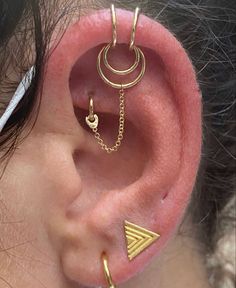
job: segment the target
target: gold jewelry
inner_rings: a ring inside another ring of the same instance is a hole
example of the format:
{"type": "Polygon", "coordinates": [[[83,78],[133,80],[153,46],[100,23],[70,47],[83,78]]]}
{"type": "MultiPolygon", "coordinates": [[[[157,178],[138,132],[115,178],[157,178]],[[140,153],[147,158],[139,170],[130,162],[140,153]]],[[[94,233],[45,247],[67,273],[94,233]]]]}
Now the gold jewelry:
{"type": "MultiPolygon", "coordinates": [[[[112,34],[112,42],[108,44],[102,48],[98,55],[97,62],[97,69],[98,73],[103,81],[109,86],[115,89],[119,90],[120,111],[119,112],[119,127],[117,139],[113,147],[109,147],[107,146],[98,131],[99,117],[95,114],[91,113],[91,107],[90,110],[90,114],[86,118],[86,122],[93,132],[100,146],[104,150],[109,154],[118,150],[124,137],[125,125],[125,89],[131,88],[139,83],[143,77],[145,73],[146,69],[146,60],[144,55],[141,49],[135,45],[135,38],[140,10],[138,7],[136,8],[133,23],[131,35],[130,45],[130,49],[134,51],[135,57],[135,61],[133,65],[127,69],[121,70],[116,69],[109,64],[108,59],[108,53],[110,49],[115,47],[117,43],[117,21],[116,17],[115,6],[111,4],[112,26],[113,31],[112,34]],[[116,75],[121,76],[125,76],[130,74],[136,70],[142,61],[140,73],[138,75],[133,81],[125,83],[121,82],[117,83],[110,81],[103,71],[102,65],[102,61],[106,69],[116,75]]],[[[91,98],[89,106],[93,106],[91,98]]]]}
{"type": "Polygon", "coordinates": [[[102,257],[103,265],[105,277],[107,281],[108,285],[109,288],[116,288],[115,284],[113,282],[110,271],[108,265],[108,260],[106,255],[105,252],[102,255],[102,257]]]}
{"type": "Polygon", "coordinates": [[[130,222],[126,221],[125,222],[125,231],[127,246],[128,257],[130,261],[137,256],[156,241],[160,236],[160,235],[149,230],[143,228],[130,222]]]}
{"type": "Polygon", "coordinates": [[[107,56],[109,49],[110,51],[111,45],[109,44],[104,48],[104,52],[103,55],[104,55],[103,59],[104,63],[107,68],[108,69],[112,72],[118,75],[126,75],[132,72],[138,67],[140,60],[140,54],[137,47],[134,47],[135,54],[136,58],[135,63],[129,68],[125,70],[118,70],[113,68],[108,62],[107,56]]]}
{"type": "Polygon", "coordinates": [[[113,32],[112,39],[113,37],[112,43],[112,47],[115,47],[117,42],[117,22],[115,7],[113,3],[111,6],[112,22],[112,28],[113,32]]]}
{"type": "MultiPolygon", "coordinates": [[[[86,121],[87,125],[91,128],[94,133],[96,140],[97,138],[98,143],[101,147],[104,150],[109,154],[113,152],[117,151],[120,146],[123,139],[124,132],[125,116],[125,104],[124,91],[122,88],[119,92],[120,104],[119,103],[120,110],[119,115],[119,127],[117,139],[113,147],[109,147],[105,144],[103,139],[102,139],[100,134],[98,131],[99,117],[95,114],[91,114],[92,117],[88,116],[86,117],[86,121]]],[[[92,101],[91,103],[91,97],[90,99],[90,104],[94,102],[92,101]]]]}
{"type": "MultiPolygon", "coordinates": [[[[101,65],[101,57],[105,50],[107,49],[109,50],[111,46],[111,44],[109,44],[101,50],[98,56],[97,65],[98,72],[103,81],[108,85],[116,89],[127,89],[132,87],[139,83],[143,77],[145,73],[146,69],[146,62],[145,57],[141,49],[135,46],[135,52],[137,52],[142,60],[142,67],[141,71],[137,77],[137,78],[130,82],[124,84],[116,83],[115,83],[111,81],[107,78],[102,70],[101,65]]],[[[137,64],[134,64],[132,67],[126,70],[122,71],[116,70],[112,68],[111,70],[109,67],[109,70],[115,74],[119,75],[127,75],[131,73],[134,70],[130,69],[137,64]]],[[[138,65],[140,61],[141,60],[139,60],[138,65]]]]}
{"type": "Polygon", "coordinates": [[[99,119],[97,115],[98,114],[94,114],[94,107],[93,100],[90,96],[89,103],[89,116],[86,117],[86,122],[89,127],[93,130],[93,129],[97,129],[99,123],[99,119]]]}
{"type": "Polygon", "coordinates": [[[140,13],[140,9],[138,6],[135,10],[135,14],[133,24],[131,36],[130,46],[130,50],[134,49],[135,45],[135,37],[137,26],[138,21],[140,13]]]}

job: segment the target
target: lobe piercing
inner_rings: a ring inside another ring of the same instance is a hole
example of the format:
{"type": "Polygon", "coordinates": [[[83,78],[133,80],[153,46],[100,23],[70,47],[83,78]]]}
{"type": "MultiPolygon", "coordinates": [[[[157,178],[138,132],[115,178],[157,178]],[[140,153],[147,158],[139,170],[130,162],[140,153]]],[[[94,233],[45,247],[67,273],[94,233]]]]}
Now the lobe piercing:
{"type": "Polygon", "coordinates": [[[112,278],[108,265],[108,260],[106,255],[105,252],[102,255],[103,267],[106,280],[108,284],[108,287],[111,288],[116,288],[115,284],[113,282],[112,278]]]}

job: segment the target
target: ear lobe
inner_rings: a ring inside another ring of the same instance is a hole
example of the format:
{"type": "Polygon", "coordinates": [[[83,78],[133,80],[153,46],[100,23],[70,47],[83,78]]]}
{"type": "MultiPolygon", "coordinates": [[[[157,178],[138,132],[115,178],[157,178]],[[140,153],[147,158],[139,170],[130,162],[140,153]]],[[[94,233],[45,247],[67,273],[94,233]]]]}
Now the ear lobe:
{"type": "MultiPolygon", "coordinates": [[[[100,285],[105,283],[100,261],[103,250],[109,255],[109,264],[112,269],[113,280],[117,283],[125,281],[143,268],[153,256],[157,255],[175,232],[181,220],[191,195],[197,172],[201,153],[201,98],[194,71],[190,60],[180,43],[163,26],[142,15],[137,28],[136,45],[142,47],[147,58],[147,71],[141,83],[133,89],[127,90],[126,108],[127,120],[127,131],[121,151],[109,157],[99,150],[93,136],[89,132],[84,132],[84,138],[77,150],[78,156],[75,161],[83,183],[83,191],[67,210],[67,218],[64,224],[65,230],[65,244],[60,251],[65,274],[71,280],[88,285],[100,285]],[[132,261],[128,261],[124,227],[125,219],[161,235],[156,242],[132,261]],[[80,259],[85,260],[81,264],[80,259]]],[[[88,98],[85,92],[91,90],[95,91],[96,114],[104,114],[104,127],[108,127],[106,136],[110,135],[116,116],[117,102],[110,100],[114,92],[102,83],[95,69],[98,46],[111,40],[110,11],[103,11],[85,17],[68,30],[50,59],[45,80],[41,119],[53,112],[56,107],[72,129],[85,131],[78,123],[74,114],[74,105],[81,113],[88,110],[88,98]]],[[[117,10],[117,16],[119,20],[118,33],[120,43],[129,43],[130,32],[127,28],[132,21],[133,14],[127,11],[117,10]]],[[[61,129],[68,129],[62,120],[56,118],[55,122],[63,124],[61,129]]],[[[51,228],[56,219],[52,219],[51,228]]]]}

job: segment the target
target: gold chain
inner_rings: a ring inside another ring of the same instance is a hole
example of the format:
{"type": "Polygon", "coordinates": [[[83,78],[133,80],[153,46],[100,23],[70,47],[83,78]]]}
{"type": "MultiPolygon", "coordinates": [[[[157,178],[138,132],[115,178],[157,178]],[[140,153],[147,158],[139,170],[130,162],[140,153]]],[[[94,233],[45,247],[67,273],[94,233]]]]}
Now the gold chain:
{"type": "Polygon", "coordinates": [[[109,154],[113,152],[116,152],[121,145],[121,143],[124,137],[125,123],[125,96],[124,89],[121,89],[119,92],[119,99],[120,103],[119,105],[120,109],[119,114],[119,125],[118,136],[114,146],[113,147],[109,147],[105,144],[103,139],[101,137],[100,133],[98,132],[98,128],[96,128],[92,129],[98,142],[98,143],[101,147],[104,150],[109,154]]]}

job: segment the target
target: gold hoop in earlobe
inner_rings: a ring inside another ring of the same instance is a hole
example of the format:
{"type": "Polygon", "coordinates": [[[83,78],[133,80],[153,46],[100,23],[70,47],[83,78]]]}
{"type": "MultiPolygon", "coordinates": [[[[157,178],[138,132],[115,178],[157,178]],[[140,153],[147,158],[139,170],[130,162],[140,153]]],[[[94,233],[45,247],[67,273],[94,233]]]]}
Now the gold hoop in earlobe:
{"type": "Polygon", "coordinates": [[[135,10],[135,13],[133,23],[131,35],[130,48],[130,50],[133,50],[135,46],[135,39],[137,27],[139,17],[140,13],[140,9],[138,6],[135,10]]]}
{"type": "Polygon", "coordinates": [[[102,255],[103,266],[104,270],[105,277],[107,281],[108,285],[108,288],[116,288],[115,284],[113,282],[110,271],[108,265],[108,261],[105,251],[102,255]]]}

